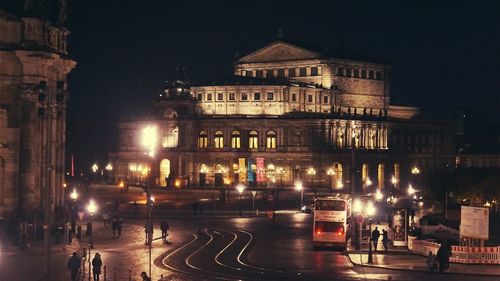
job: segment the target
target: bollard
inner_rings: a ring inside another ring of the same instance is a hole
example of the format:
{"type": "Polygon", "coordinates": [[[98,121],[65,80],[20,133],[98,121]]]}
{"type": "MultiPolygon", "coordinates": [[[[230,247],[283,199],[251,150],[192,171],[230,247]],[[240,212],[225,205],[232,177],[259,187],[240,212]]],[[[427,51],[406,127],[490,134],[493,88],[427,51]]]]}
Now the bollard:
{"type": "Polygon", "coordinates": [[[131,271],[129,268],[129,281],[132,281],[131,271]]]}
{"type": "Polygon", "coordinates": [[[103,270],[103,275],[104,281],[108,280],[107,279],[106,274],[107,274],[106,265],[104,265],[103,270]]]}
{"type": "Polygon", "coordinates": [[[117,278],[116,273],[116,268],[117,267],[113,268],[113,272],[114,270],[113,275],[113,281],[116,281],[117,280],[116,276],[117,278]]]}

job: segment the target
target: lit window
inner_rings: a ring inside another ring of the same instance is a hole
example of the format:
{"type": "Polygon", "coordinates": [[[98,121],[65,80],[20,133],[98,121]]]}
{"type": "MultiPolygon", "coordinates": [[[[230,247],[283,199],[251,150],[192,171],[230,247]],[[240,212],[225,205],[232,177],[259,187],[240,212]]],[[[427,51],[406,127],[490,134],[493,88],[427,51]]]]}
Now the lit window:
{"type": "Polygon", "coordinates": [[[238,131],[233,131],[231,135],[231,148],[240,148],[240,142],[241,144],[240,137],[240,132],[238,131]]]}
{"type": "Polygon", "coordinates": [[[266,135],[266,148],[271,149],[275,149],[276,147],[276,133],[273,131],[268,131],[266,135]]]}
{"type": "Polygon", "coordinates": [[[207,96],[207,101],[211,101],[212,99],[212,93],[208,93],[207,96]]]}
{"type": "Polygon", "coordinates": [[[259,92],[255,92],[254,95],[254,100],[257,100],[255,101],[261,100],[261,94],[259,92]]]}
{"type": "Polygon", "coordinates": [[[272,92],[268,92],[267,95],[267,100],[274,100],[274,93],[272,92]]]}
{"type": "Polygon", "coordinates": [[[235,93],[229,93],[229,100],[233,101],[237,98],[234,97],[236,97],[235,93]]]}
{"type": "Polygon", "coordinates": [[[311,76],[317,76],[318,74],[318,67],[311,67],[311,76]]]}
{"type": "Polygon", "coordinates": [[[241,100],[243,101],[247,101],[248,99],[248,93],[241,93],[241,100]]]}
{"type": "Polygon", "coordinates": [[[258,135],[257,131],[250,131],[249,134],[249,148],[252,149],[257,149],[258,147],[258,135]]]}
{"type": "Polygon", "coordinates": [[[224,100],[224,94],[222,93],[218,93],[217,96],[217,100],[222,101],[220,100],[224,100]]]}
{"type": "Polygon", "coordinates": [[[295,68],[290,68],[288,71],[288,76],[291,77],[295,77],[296,75],[296,73],[295,68]]]}
{"type": "Polygon", "coordinates": [[[299,75],[302,76],[306,76],[307,75],[307,71],[306,68],[300,68],[299,71],[299,75]]]}
{"type": "Polygon", "coordinates": [[[206,148],[208,145],[208,133],[205,131],[201,131],[199,135],[198,142],[198,147],[201,148],[206,148]]]}
{"type": "Polygon", "coordinates": [[[214,142],[215,148],[222,148],[224,147],[224,143],[223,132],[219,130],[220,131],[216,131],[215,134],[214,142]]]}

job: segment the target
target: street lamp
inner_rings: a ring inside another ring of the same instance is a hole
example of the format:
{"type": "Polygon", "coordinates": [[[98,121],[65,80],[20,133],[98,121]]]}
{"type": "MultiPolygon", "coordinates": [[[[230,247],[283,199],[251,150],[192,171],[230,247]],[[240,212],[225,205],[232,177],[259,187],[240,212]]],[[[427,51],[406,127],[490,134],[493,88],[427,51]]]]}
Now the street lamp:
{"type": "Polygon", "coordinates": [[[335,174],[335,170],[331,168],[330,167],[327,171],[327,175],[329,176],[329,188],[332,188],[332,178],[335,174]]]}
{"type": "Polygon", "coordinates": [[[91,167],[91,169],[94,174],[94,181],[97,181],[97,176],[96,174],[99,168],[100,167],[96,164],[98,163],[94,163],[91,167]]]}
{"type": "Polygon", "coordinates": [[[411,173],[415,175],[420,174],[420,170],[417,166],[413,166],[411,170],[411,173]]]}
{"type": "Polygon", "coordinates": [[[247,188],[242,184],[237,184],[239,185],[235,185],[237,186],[235,187],[239,194],[239,198],[241,201],[241,195],[244,191],[247,188]]]}
{"type": "Polygon", "coordinates": [[[372,218],[374,215],[376,211],[376,209],[373,203],[374,202],[368,201],[366,209],[366,213],[369,219],[369,243],[368,260],[368,264],[373,264],[372,247],[371,232],[372,234],[372,218]]]}
{"type": "Polygon", "coordinates": [[[313,187],[313,183],[314,177],[316,174],[316,170],[312,167],[308,169],[307,174],[311,176],[311,188],[313,187]]]}
{"type": "Polygon", "coordinates": [[[382,200],[384,196],[382,192],[378,189],[377,189],[375,193],[375,199],[378,201],[382,200]]]}
{"type": "Polygon", "coordinates": [[[93,217],[97,210],[97,206],[94,200],[92,199],[91,198],[86,208],[88,213],[89,213],[89,221],[87,225],[87,230],[89,237],[90,235],[89,248],[92,249],[93,247],[93,228],[92,221],[93,217]]]}
{"type": "MultiPolygon", "coordinates": [[[[152,205],[154,198],[150,193],[150,187],[152,180],[152,170],[147,174],[148,178],[146,185],[146,195],[147,213],[146,232],[146,236],[148,244],[149,252],[149,276],[151,276],[151,272],[152,260],[151,256],[152,254],[152,238],[153,230],[151,214],[152,210],[152,205]]],[[[149,159],[153,158],[156,152],[156,148],[158,140],[157,127],[152,125],[148,125],[142,129],[141,141],[145,152],[145,156],[149,157],[149,159]]],[[[152,160],[148,160],[150,161],[150,170],[152,167],[152,160]]]]}
{"type": "Polygon", "coordinates": [[[76,190],[77,189],[73,189],[69,196],[73,201],[76,201],[79,195],[76,190]]]}
{"type": "Polygon", "coordinates": [[[416,193],[416,191],[412,186],[411,184],[410,184],[407,191],[410,196],[416,193]]]}
{"type": "Polygon", "coordinates": [[[300,211],[303,205],[303,197],[304,189],[301,181],[296,181],[294,186],[296,191],[299,191],[300,193],[300,204],[299,209],[300,211]]]}

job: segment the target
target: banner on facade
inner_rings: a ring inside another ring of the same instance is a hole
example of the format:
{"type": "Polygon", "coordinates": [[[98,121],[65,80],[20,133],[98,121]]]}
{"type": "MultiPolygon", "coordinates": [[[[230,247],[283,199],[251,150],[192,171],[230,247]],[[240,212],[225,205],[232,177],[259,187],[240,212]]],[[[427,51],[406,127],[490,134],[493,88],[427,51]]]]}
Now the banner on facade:
{"type": "Polygon", "coordinates": [[[239,158],[239,182],[242,183],[246,182],[246,159],[244,158],[239,158]]]}
{"type": "Polygon", "coordinates": [[[248,161],[248,167],[247,176],[248,182],[253,182],[254,180],[252,168],[252,159],[249,158],[248,161]]]}
{"type": "Polygon", "coordinates": [[[257,163],[257,182],[265,182],[265,177],[264,162],[264,158],[258,158],[256,159],[257,163]]]}

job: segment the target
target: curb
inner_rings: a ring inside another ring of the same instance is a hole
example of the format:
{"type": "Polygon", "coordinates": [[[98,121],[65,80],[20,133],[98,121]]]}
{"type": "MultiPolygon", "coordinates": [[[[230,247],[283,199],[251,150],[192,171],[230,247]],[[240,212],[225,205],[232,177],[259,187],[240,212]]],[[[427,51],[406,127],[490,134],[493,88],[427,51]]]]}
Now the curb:
{"type": "MultiPolygon", "coordinates": [[[[367,267],[374,268],[390,270],[403,271],[409,271],[425,273],[430,273],[430,272],[426,270],[416,269],[402,268],[398,268],[382,265],[375,265],[363,264],[357,263],[353,261],[348,252],[347,256],[352,264],[355,266],[363,267],[367,267]]],[[[484,274],[480,273],[460,272],[447,272],[443,274],[452,275],[463,275],[474,276],[495,277],[499,277],[500,275],[500,274],[484,274]]],[[[441,274],[438,272],[436,272],[436,274],[441,274]]]]}

